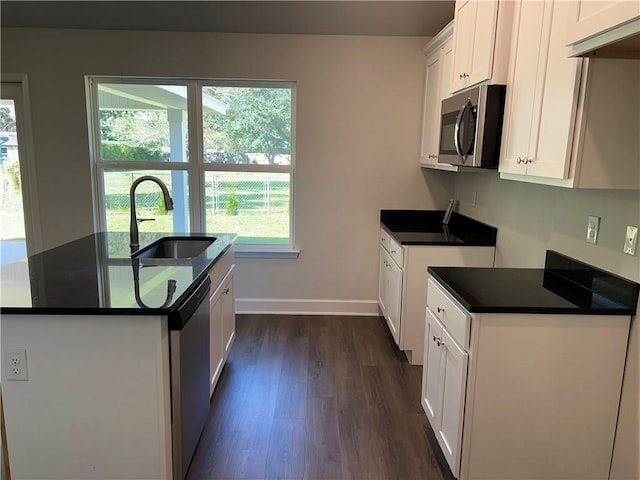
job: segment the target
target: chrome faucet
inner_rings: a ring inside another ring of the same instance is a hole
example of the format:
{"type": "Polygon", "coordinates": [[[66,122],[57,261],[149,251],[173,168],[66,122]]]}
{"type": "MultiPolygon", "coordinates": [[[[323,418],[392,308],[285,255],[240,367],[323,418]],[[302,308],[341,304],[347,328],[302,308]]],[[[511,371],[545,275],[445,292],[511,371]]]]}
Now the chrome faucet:
{"type": "Polygon", "coordinates": [[[135,191],[139,184],[147,180],[155,182],[161,189],[163,194],[165,207],[167,211],[173,210],[173,201],[167,187],[159,178],[152,176],[142,176],[134,181],[130,189],[130,245],[131,253],[136,252],[139,248],[139,237],[138,224],[144,221],[152,221],[156,219],[152,218],[144,218],[138,219],[136,214],[135,191]]]}

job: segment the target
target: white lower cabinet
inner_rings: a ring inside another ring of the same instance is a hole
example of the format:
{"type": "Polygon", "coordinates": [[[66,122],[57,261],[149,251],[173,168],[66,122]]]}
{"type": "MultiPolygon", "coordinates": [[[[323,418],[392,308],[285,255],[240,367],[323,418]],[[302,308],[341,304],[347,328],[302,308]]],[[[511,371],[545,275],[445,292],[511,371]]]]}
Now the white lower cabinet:
{"type": "Polygon", "coordinates": [[[460,479],[608,479],[611,462],[631,317],[620,315],[580,315],[488,313],[469,313],[438,283],[431,278],[428,283],[423,377],[421,402],[436,438],[454,476],[460,479]]]}
{"type": "Polygon", "coordinates": [[[425,358],[423,374],[423,406],[431,424],[438,442],[455,476],[459,474],[459,461],[466,386],[468,354],[455,342],[453,338],[427,307],[425,334],[425,358]]]}
{"type": "Polygon", "coordinates": [[[378,301],[381,312],[398,347],[404,351],[411,364],[419,365],[423,363],[424,335],[424,314],[426,306],[425,294],[427,287],[427,267],[432,266],[451,266],[492,267],[494,263],[494,255],[495,247],[490,246],[474,247],[464,247],[433,245],[401,245],[393,239],[387,231],[381,228],[381,236],[378,301]]]}
{"type": "Polygon", "coordinates": [[[233,253],[231,249],[222,257],[210,272],[212,287],[210,301],[210,396],[214,391],[235,337],[235,313],[234,274],[233,253]]]}
{"type": "Polygon", "coordinates": [[[402,287],[402,268],[396,263],[385,249],[381,246],[380,257],[379,296],[379,304],[395,342],[398,343],[400,335],[400,323],[402,287]]]}

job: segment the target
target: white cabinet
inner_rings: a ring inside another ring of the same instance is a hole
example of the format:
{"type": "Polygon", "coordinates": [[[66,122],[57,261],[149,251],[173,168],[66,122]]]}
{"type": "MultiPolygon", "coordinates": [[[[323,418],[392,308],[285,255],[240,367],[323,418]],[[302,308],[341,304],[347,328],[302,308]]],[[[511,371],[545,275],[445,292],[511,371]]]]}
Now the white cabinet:
{"type": "Polygon", "coordinates": [[[640,188],[640,146],[634,139],[640,126],[637,105],[640,99],[638,85],[640,66],[635,60],[590,60],[567,58],[564,46],[566,26],[572,7],[570,2],[548,0],[544,2],[516,1],[501,156],[499,167],[501,178],[569,187],[596,188],[640,188]]]}
{"type": "Polygon", "coordinates": [[[212,395],[223,368],[235,336],[235,314],[234,277],[233,250],[231,247],[218,261],[209,274],[212,282],[210,302],[210,390],[210,395],[212,395]]]}
{"type": "Polygon", "coordinates": [[[228,357],[235,338],[235,302],[234,279],[233,268],[225,278],[221,286],[223,298],[222,305],[222,337],[224,349],[224,360],[226,361],[228,357]]]}
{"type": "Polygon", "coordinates": [[[420,162],[421,166],[432,167],[437,167],[441,110],[441,101],[448,96],[451,71],[453,44],[452,39],[453,21],[435,37],[424,47],[423,52],[426,57],[425,86],[423,114],[422,137],[420,162]]]}
{"type": "Polygon", "coordinates": [[[386,232],[382,231],[382,238],[380,252],[379,293],[379,304],[384,317],[395,342],[399,344],[400,336],[400,322],[402,291],[402,262],[398,263],[397,259],[393,258],[391,251],[394,255],[402,249],[386,232]],[[388,245],[387,249],[384,245],[388,245]]]}
{"type": "Polygon", "coordinates": [[[428,283],[422,397],[422,404],[443,453],[453,474],[460,479],[513,478],[555,479],[560,478],[608,478],[614,439],[631,317],[622,315],[576,315],[505,313],[469,313],[437,282],[430,278],[428,283]]]}
{"type": "Polygon", "coordinates": [[[510,35],[512,8],[509,1],[487,0],[457,0],[455,6],[453,42],[453,60],[450,89],[453,93],[486,81],[493,83],[505,83],[508,58],[508,42],[510,35]]]}
{"type": "Polygon", "coordinates": [[[596,1],[590,0],[578,0],[570,2],[570,14],[567,25],[566,43],[570,44],[572,55],[579,55],[587,53],[631,36],[640,34],[640,2],[625,0],[596,1]]]}
{"type": "Polygon", "coordinates": [[[568,177],[571,148],[570,140],[573,132],[578,93],[578,86],[583,59],[567,58],[562,48],[569,3],[550,0],[544,2],[518,1],[516,8],[512,44],[511,64],[506,99],[502,154],[499,165],[499,172],[563,179],[568,177]]]}
{"type": "Polygon", "coordinates": [[[423,388],[422,403],[434,431],[436,438],[453,473],[457,477],[459,473],[461,443],[466,387],[468,354],[453,338],[431,310],[427,307],[426,314],[425,339],[425,356],[423,374],[423,388]]]}
{"type": "Polygon", "coordinates": [[[443,246],[433,245],[400,245],[385,229],[381,227],[381,237],[378,304],[396,343],[412,364],[422,364],[424,345],[424,314],[426,306],[427,270],[428,266],[462,266],[493,267],[495,246],[470,247],[443,246]]]}

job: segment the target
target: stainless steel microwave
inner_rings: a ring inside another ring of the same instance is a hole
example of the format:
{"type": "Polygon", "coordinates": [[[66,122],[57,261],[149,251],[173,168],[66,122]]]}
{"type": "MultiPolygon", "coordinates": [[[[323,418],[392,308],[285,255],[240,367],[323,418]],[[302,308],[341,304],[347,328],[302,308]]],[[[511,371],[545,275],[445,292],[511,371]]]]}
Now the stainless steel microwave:
{"type": "Polygon", "coordinates": [[[468,167],[497,168],[499,159],[506,89],[506,85],[482,85],[453,96],[442,101],[438,163],[443,163],[468,167]]]}

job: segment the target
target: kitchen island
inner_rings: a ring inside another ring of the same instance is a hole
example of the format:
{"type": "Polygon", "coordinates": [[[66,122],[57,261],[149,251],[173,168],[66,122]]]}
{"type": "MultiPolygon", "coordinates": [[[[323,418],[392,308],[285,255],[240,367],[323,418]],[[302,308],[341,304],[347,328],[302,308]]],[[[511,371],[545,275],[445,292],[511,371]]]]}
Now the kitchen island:
{"type": "MultiPolygon", "coordinates": [[[[176,469],[172,423],[176,414],[172,411],[172,338],[183,326],[175,314],[207,277],[212,279],[211,298],[220,292],[216,287],[232,279],[234,234],[208,234],[217,240],[193,258],[159,259],[130,258],[128,233],[110,232],[91,235],[6,266],[0,270],[1,291],[0,296],[2,363],[2,385],[10,465],[13,478],[114,478],[182,478],[176,469]],[[7,360],[25,352],[26,364],[22,365],[27,380],[8,379],[12,372],[7,360]]],[[[214,325],[220,318],[211,316],[211,341],[220,342],[220,354],[231,344],[233,332],[226,325],[227,341],[223,346],[222,325],[214,325]]],[[[143,246],[169,234],[140,234],[143,246]]],[[[201,369],[206,371],[205,380],[220,371],[211,372],[207,357],[201,369]]],[[[202,387],[209,393],[209,384],[202,387]]]]}

